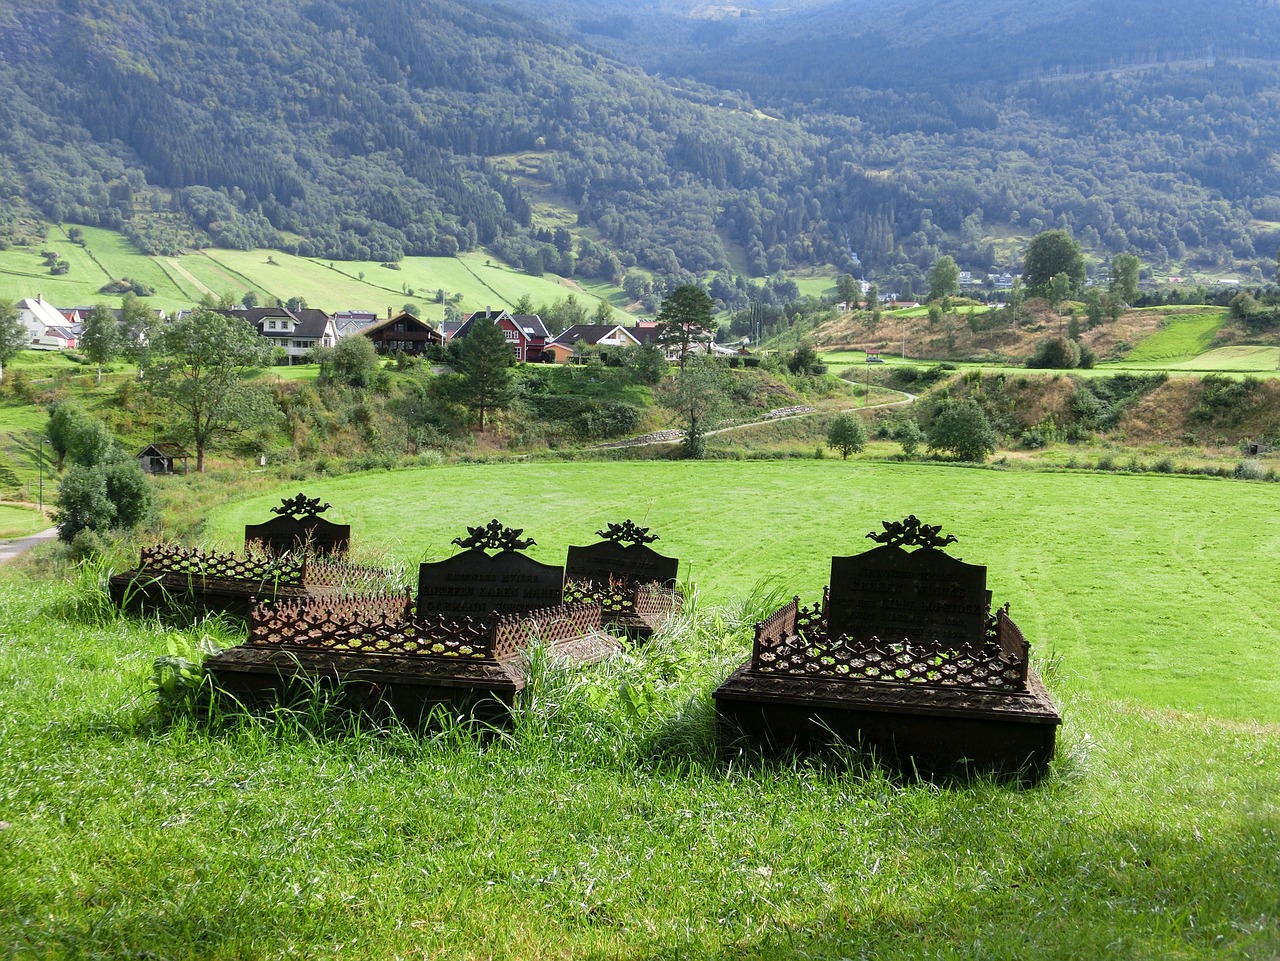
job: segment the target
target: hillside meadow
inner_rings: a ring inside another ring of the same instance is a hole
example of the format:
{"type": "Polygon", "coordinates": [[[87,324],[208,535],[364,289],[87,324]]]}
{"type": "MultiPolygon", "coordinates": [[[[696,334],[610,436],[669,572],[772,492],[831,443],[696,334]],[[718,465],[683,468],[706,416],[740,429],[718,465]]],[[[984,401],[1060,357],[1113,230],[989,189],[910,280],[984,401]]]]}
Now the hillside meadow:
{"type": "MultiPolygon", "coordinates": [[[[149,682],[154,658],[237,641],[228,623],[120,619],[102,605],[100,564],[48,578],[0,570],[0,950],[13,957],[620,959],[836,958],[1267,958],[1279,951],[1280,750],[1269,563],[1280,537],[1268,485],[1160,477],[1093,476],[826,462],[473,465],[353,476],[304,485],[353,526],[358,554],[410,561],[452,553],[448,539],[495,515],[539,539],[531,554],[554,561],[604,523],[631,516],[663,536],[656,546],[683,559],[695,602],[671,631],[600,666],[574,669],[534,652],[526,694],[509,730],[488,738],[446,721],[429,734],[357,725],[309,699],[257,717],[190,708],[180,695],[159,701],[149,682]],[[890,777],[845,752],[806,761],[765,758],[712,723],[710,690],[749,653],[751,623],[787,592],[820,590],[830,554],[863,550],[866,531],[910,511],[957,534],[956,554],[990,566],[990,585],[1027,631],[1065,719],[1052,773],[1033,789],[989,782],[922,784],[890,777]]],[[[258,520],[296,485],[213,510],[209,541],[232,547],[244,520],[258,520]]]]}
{"type": "Polygon", "coordinates": [[[45,244],[0,250],[0,297],[14,301],[38,295],[58,307],[86,306],[101,302],[117,305],[121,297],[98,292],[109,281],[126,277],[142,282],[156,291],[145,303],[170,312],[190,307],[206,295],[229,295],[236,303],[250,290],[262,304],[274,296],[283,302],[300,295],[311,306],[333,311],[344,309],[399,310],[407,301],[417,304],[426,318],[439,322],[446,306],[435,302],[438,289],[450,296],[462,295],[454,304],[463,313],[488,307],[509,308],[527,294],[535,305],[551,304],[574,293],[591,315],[601,299],[611,302],[620,323],[626,320],[626,297],[618,288],[596,282],[582,284],[550,274],[535,278],[479,251],[452,257],[405,257],[394,270],[374,261],[342,261],[299,257],[275,250],[244,251],[208,248],[173,257],[143,255],[124,235],[98,227],[81,227],[83,246],[70,242],[65,226],[49,226],[45,244]],[[43,250],[55,250],[71,267],[65,275],[51,275],[40,254],[43,250]]]}

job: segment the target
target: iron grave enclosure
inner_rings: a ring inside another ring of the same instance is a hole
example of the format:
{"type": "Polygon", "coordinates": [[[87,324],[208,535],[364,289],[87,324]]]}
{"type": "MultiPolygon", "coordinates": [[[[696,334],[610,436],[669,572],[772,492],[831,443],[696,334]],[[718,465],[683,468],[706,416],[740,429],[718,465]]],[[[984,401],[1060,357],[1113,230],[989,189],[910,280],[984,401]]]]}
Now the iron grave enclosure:
{"type": "Polygon", "coordinates": [[[806,751],[837,741],[859,746],[894,767],[927,776],[990,771],[1034,780],[1043,774],[1053,755],[1059,715],[1046,689],[1029,664],[1029,646],[1004,607],[991,613],[985,567],[964,563],[941,550],[955,540],[910,517],[869,535],[881,545],[859,555],[832,558],[831,580],[820,604],[804,608],[798,597],[755,626],[752,657],[714,692],[717,714],[733,727],[775,749],[806,751]]]}

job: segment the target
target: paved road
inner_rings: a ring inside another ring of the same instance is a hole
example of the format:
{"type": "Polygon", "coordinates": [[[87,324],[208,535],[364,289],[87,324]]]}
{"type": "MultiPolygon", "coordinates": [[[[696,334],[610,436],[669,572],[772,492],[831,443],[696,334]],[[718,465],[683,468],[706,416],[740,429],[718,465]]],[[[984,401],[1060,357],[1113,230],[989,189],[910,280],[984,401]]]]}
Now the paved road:
{"type": "Polygon", "coordinates": [[[43,542],[56,538],[58,532],[56,526],[27,537],[10,540],[0,541],[0,564],[5,563],[43,542]]]}

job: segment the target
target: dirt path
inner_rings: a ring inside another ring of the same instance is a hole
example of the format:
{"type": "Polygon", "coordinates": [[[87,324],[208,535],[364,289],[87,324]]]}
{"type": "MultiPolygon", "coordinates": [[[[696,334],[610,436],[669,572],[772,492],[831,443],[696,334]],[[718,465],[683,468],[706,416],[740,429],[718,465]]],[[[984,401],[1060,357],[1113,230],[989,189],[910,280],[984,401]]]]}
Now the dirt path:
{"type": "MultiPolygon", "coordinates": [[[[683,430],[673,429],[624,441],[618,441],[595,445],[595,449],[641,446],[678,442],[684,438],[683,430]]],[[[815,409],[809,409],[804,411],[779,417],[769,417],[707,431],[703,436],[710,436],[760,425],[811,416],[819,411],[815,409]]],[[[904,391],[898,391],[903,394],[903,400],[875,404],[868,407],[848,408],[852,410],[882,409],[912,404],[918,396],[904,391]]]]}
{"type": "Polygon", "coordinates": [[[209,287],[204,284],[175,259],[171,258],[167,260],[168,265],[183,278],[197,288],[201,293],[213,296],[217,296],[209,287]]]}

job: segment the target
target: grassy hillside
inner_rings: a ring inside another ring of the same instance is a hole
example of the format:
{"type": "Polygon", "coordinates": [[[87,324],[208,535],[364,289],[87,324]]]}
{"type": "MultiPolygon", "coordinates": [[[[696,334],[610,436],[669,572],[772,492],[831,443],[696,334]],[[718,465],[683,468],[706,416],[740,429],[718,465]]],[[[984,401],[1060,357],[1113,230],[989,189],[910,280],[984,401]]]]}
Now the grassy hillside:
{"type": "MultiPolygon", "coordinates": [[[[1184,364],[1193,360],[1209,350],[1218,332],[1226,320],[1225,312],[1218,308],[1201,313],[1179,314],[1162,318],[1160,329],[1136,344],[1133,349],[1123,360],[1129,366],[1145,365],[1164,366],[1173,363],[1184,364]]],[[[1164,311],[1148,309],[1163,315],[1164,311]]]]}
{"type": "Polygon", "coordinates": [[[145,302],[168,311],[189,307],[206,295],[229,296],[237,302],[251,289],[263,304],[272,296],[284,301],[299,295],[310,305],[331,311],[346,309],[399,310],[407,301],[418,304],[427,318],[440,320],[445,306],[435,302],[437,291],[443,289],[447,297],[462,296],[452,304],[463,312],[489,307],[509,308],[527,294],[535,305],[550,304],[574,293],[592,313],[603,298],[620,311],[627,301],[619,289],[594,281],[589,287],[548,274],[537,278],[511,268],[481,251],[454,257],[405,257],[395,271],[372,261],[338,261],[299,257],[273,250],[240,251],[211,248],[175,257],[143,255],[123,235],[104,229],[83,227],[84,247],[69,242],[63,228],[51,227],[45,244],[0,249],[0,296],[14,301],[39,294],[58,307],[85,306],[100,302],[117,305],[121,297],[98,292],[105,283],[126,277],[143,282],[156,292],[145,302]],[[63,276],[50,276],[40,251],[53,249],[72,266],[63,276]]]}

